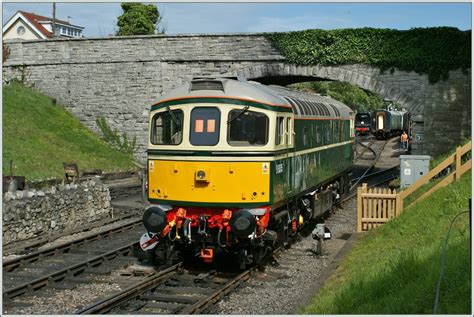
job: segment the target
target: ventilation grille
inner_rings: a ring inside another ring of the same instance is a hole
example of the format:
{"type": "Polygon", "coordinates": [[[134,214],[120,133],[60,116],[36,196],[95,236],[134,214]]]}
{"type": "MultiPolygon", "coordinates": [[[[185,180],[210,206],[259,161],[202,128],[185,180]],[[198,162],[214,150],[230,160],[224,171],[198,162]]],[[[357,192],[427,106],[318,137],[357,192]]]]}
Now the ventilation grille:
{"type": "Polygon", "coordinates": [[[221,81],[209,80],[199,80],[195,81],[191,81],[191,91],[202,90],[219,90],[224,91],[223,85],[221,81]]]}

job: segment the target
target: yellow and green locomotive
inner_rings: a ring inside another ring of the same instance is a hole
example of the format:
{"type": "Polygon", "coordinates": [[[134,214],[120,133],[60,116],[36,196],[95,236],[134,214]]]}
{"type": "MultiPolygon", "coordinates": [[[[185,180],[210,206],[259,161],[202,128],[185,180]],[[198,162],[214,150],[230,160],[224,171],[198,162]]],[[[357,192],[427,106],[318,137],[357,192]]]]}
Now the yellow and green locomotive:
{"type": "Polygon", "coordinates": [[[335,199],[347,191],[349,183],[347,175],[352,165],[354,137],[354,117],[351,109],[338,101],[320,95],[297,92],[279,86],[268,86],[238,78],[197,78],[164,95],[150,108],[147,195],[151,204],[142,217],[147,232],[142,237],[140,246],[162,261],[170,260],[176,252],[198,257],[205,262],[213,262],[216,257],[232,254],[237,255],[241,266],[260,262],[275,245],[284,243],[296,235],[303,224],[329,210],[335,199]]]}

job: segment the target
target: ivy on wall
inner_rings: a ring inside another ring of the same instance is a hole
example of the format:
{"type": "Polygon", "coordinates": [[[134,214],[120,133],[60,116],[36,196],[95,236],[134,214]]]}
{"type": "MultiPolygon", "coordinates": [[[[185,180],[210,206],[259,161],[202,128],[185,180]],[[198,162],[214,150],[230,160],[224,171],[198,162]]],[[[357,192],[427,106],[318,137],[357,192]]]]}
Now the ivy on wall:
{"type": "Polygon", "coordinates": [[[382,71],[398,69],[405,71],[414,71],[420,74],[428,74],[431,83],[446,79],[450,70],[462,69],[464,71],[471,67],[471,30],[463,31],[450,27],[434,27],[432,28],[415,28],[408,30],[380,29],[370,28],[327,30],[316,29],[282,33],[272,33],[265,35],[272,43],[291,63],[306,65],[334,65],[360,63],[379,67],[382,71]]]}

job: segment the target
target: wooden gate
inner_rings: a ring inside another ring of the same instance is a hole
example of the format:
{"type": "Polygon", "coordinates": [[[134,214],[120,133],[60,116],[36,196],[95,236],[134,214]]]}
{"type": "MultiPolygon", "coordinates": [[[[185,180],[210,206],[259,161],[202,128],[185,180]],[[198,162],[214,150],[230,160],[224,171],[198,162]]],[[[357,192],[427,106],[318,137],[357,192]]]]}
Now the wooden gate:
{"type": "Polygon", "coordinates": [[[374,188],[368,189],[365,183],[358,188],[357,202],[358,218],[358,232],[366,231],[379,226],[396,217],[400,211],[397,208],[397,194],[395,189],[393,190],[386,188],[374,188]]]}

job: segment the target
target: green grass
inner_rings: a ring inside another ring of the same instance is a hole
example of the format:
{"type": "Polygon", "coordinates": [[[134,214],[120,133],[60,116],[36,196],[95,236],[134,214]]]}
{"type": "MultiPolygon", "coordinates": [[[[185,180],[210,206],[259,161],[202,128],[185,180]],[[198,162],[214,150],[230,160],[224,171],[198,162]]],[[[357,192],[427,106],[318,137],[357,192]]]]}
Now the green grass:
{"type": "MultiPolygon", "coordinates": [[[[309,306],[302,309],[301,313],[312,314],[432,314],[437,282],[440,270],[442,244],[452,219],[460,212],[468,209],[468,199],[471,195],[471,172],[467,172],[459,181],[439,190],[429,198],[405,210],[400,217],[364,235],[345,258],[334,275],[326,283],[309,306]]],[[[444,277],[441,288],[438,314],[469,314],[471,310],[471,274],[469,213],[459,217],[454,224],[448,241],[444,277]]]]}
{"type": "Polygon", "coordinates": [[[13,160],[13,174],[26,176],[27,180],[36,180],[50,177],[63,178],[63,162],[76,162],[80,172],[96,169],[100,169],[106,172],[130,170],[135,169],[132,157],[113,149],[84,126],[61,106],[53,103],[51,99],[18,83],[13,83],[3,87],[3,164],[2,171],[4,175],[10,175],[10,160],[13,160]]]}

